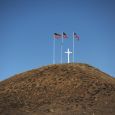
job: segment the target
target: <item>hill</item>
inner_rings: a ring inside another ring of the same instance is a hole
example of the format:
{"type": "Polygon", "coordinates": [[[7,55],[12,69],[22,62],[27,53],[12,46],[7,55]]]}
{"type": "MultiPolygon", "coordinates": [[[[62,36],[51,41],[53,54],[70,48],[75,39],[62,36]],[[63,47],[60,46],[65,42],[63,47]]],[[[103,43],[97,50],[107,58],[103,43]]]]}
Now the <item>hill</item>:
{"type": "Polygon", "coordinates": [[[63,64],[51,65],[43,67],[29,71],[19,74],[16,75],[6,80],[0,82],[0,115],[115,115],[115,79],[103,72],[98,69],[86,64],[82,64],[81,63],[77,64],[63,64]]]}

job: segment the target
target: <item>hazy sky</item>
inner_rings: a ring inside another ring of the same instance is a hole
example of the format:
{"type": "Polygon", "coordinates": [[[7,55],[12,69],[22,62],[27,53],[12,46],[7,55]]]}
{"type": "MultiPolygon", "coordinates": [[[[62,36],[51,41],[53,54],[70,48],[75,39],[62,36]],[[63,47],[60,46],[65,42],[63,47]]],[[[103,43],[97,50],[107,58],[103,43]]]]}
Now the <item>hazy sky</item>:
{"type": "MultiPolygon", "coordinates": [[[[115,0],[0,0],[0,79],[2,80],[7,78],[18,73],[40,67],[45,65],[52,64],[52,50],[53,40],[52,36],[54,32],[62,33],[63,31],[68,34],[69,38],[66,40],[64,40],[64,52],[68,48],[72,49],[72,32],[74,31],[80,35],[80,41],[75,41],[75,58],[76,62],[85,63],[89,64],[100,69],[105,72],[115,77],[115,0]]],[[[60,40],[56,40],[56,63],[60,63],[60,40]]],[[[63,56],[64,63],[67,62],[66,54],[63,53],[64,57],[63,56]]]]}

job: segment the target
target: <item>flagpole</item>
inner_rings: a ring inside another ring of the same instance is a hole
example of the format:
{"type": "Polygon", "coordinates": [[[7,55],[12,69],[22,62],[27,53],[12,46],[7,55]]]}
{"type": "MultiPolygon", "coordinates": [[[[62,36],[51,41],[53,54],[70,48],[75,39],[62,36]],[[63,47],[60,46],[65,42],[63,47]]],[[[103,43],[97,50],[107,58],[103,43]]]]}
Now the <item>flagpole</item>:
{"type": "Polygon", "coordinates": [[[55,64],[55,37],[53,37],[54,41],[53,39],[53,64],[55,64]]]}
{"type": "Polygon", "coordinates": [[[61,48],[61,63],[62,65],[63,57],[63,33],[62,31],[62,35],[61,48]]]}
{"type": "Polygon", "coordinates": [[[73,35],[73,64],[74,62],[74,31],[72,37],[73,35]]]}

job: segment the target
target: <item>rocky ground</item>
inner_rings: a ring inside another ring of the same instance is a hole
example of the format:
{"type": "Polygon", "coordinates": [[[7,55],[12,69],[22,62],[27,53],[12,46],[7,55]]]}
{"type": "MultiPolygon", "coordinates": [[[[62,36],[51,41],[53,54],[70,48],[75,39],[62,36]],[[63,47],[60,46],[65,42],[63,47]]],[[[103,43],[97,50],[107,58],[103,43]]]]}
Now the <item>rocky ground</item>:
{"type": "Polygon", "coordinates": [[[115,79],[99,70],[89,65],[85,64],[79,64],[81,63],[77,64],[67,64],[51,65],[29,71],[19,74],[16,75],[6,80],[0,82],[0,115],[115,115],[115,79]]]}

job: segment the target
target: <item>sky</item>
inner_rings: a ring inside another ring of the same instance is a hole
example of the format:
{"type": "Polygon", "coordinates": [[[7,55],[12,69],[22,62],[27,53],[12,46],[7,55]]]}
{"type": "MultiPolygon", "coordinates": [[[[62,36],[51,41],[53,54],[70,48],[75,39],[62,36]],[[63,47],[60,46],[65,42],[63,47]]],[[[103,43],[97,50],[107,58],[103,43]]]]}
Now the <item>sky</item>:
{"type": "MultiPolygon", "coordinates": [[[[63,49],[63,63],[67,63],[67,55],[64,53],[69,47],[72,52],[72,32],[76,32],[80,36],[80,40],[75,40],[75,63],[86,63],[93,66],[114,77],[115,77],[115,0],[0,0],[0,81],[8,78],[19,73],[29,70],[52,64],[53,54],[53,33],[60,33],[64,32],[68,35],[68,39],[64,40],[63,49]]],[[[60,49],[61,39],[56,40],[56,63],[60,65],[60,49]]]]}

